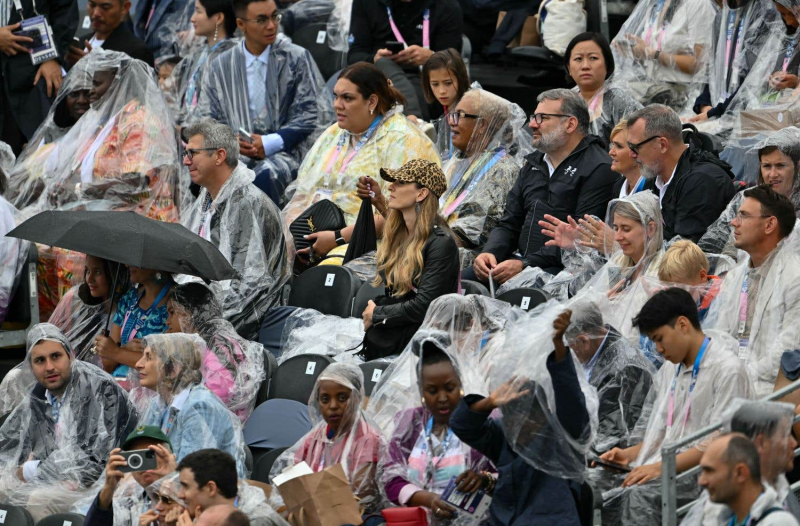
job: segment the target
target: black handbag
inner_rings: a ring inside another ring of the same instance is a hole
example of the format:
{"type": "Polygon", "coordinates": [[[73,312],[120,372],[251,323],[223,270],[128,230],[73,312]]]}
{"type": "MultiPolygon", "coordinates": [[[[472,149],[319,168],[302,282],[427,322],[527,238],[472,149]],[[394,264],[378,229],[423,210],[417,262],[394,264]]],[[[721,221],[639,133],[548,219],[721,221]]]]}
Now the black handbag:
{"type": "MultiPolygon", "coordinates": [[[[368,361],[398,355],[403,351],[419,328],[421,324],[408,324],[388,327],[381,322],[370,327],[365,333],[361,350],[358,354],[368,361]]],[[[386,295],[375,298],[376,307],[400,303],[409,299],[408,297],[401,299],[386,295]]]]}
{"type": "Polygon", "coordinates": [[[309,207],[291,223],[289,230],[292,235],[296,249],[299,250],[307,248],[312,245],[311,241],[303,237],[315,232],[342,230],[346,225],[342,209],[331,201],[327,199],[322,199],[309,207]]]}

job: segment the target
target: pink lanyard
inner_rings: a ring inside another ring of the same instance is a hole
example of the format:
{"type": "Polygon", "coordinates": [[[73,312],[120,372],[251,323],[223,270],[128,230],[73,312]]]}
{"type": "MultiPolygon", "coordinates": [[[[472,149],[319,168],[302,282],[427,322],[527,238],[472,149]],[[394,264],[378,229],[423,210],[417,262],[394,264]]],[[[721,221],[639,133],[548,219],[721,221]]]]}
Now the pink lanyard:
{"type": "MultiPolygon", "coordinates": [[[[337,179],[337,185],[341,185],[344,172],[353,158],[358,152],[369,140],[374,134],[382,119],[382,116],[376,116],[370,126],[349,154],[345,158],[339,170],[339,176],[337,179]]],[[[325,171],[329,179],[334,165],[340,156],[343,149],[350,135],[344,132],[338,143],[335,151],[331,155],[326,166],[325,171]]]]}
{"type": "MultiPolygon", "coordinates": [[[[430,9],[425,9],[423,13],[423,48],[430,49],[430,9]]],[[[390,7],[387,6],[387,13],[392,31],[397,41],[402,43],[407,46],[406,42],[395,23],[393,19],[390,7]]]]}
{"type": "MultiPolygon", "coordinates": [[[[646,32],[644,40],[646,44],[649,44],[652,36],[652,29],[664,7],[666,0],[659,0],[659,1],[652,15],[650,23],[646,32]]],[[[663,40],[665,32],[666,23],[662,23],[662,26],[659,32],[656,43],[658,51],[662,51],[663,40]]]]}
{"type": "Polygon", "coordinates": [[[727,33],[726,45],[725,68],[724,73],[728,78],[729,72],[729,67],[736,65],[736,60],[740,51],[743,38],[744,20],[744,15],[740,21],[735,43],[733,40],[733,35],[735,24],[735,19],[736,13],[732,10],[729,15],[729,19],[727,33]],[[731,53],[732,43],[734,47],[733,56],[731,60],[731,53]]]}

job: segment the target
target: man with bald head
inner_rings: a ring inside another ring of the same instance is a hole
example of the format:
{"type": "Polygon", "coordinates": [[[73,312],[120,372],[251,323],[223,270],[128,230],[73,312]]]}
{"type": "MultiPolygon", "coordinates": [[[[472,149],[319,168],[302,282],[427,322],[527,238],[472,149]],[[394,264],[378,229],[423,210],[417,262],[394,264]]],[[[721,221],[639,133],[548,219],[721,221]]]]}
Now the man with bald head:
{"type": "Polygon", "coordinates": [[[752,441],[741,433],[730,433],[715,439],[707,448],[700,462],[702,472],[698,480],[699,485],[708,491],[711,502],[725,504],[728,512],[719,517],[719,524],[746,524],[757,523],[761,526],[791,526],[799,524],[789,512],[784,511],[774,489],[762,483],[759,453],[752,441]]]}
{"type": "Polygon", "coordinates": [[[246,515],[231,505],[218,505],[210,508],[201,514],[195,523],[195,526],[250,526],[250,520],[246,515]]]}

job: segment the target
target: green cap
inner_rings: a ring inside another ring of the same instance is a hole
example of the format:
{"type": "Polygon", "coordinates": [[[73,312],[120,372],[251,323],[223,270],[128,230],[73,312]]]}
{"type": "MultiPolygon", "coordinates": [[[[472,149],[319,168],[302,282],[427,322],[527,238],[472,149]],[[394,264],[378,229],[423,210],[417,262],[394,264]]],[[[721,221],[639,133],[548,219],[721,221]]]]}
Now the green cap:
{"type": "Polygon", "coordinates": [[[163,433],[159,427],[150,425],[139,425],[133,432],[129,434],[122,446],[122,450],[127,450],[130,443],[141,438],[148,438],[166,443],[172,450],[172,445],[167,435],[163,433]]]}

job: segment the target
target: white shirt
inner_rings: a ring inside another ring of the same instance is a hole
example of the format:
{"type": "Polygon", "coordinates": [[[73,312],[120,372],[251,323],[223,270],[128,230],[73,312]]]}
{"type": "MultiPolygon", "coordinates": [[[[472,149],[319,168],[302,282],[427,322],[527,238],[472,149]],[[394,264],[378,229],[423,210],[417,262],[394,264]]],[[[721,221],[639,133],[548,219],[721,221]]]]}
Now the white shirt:
{"type": "Polygon", "coordinates": [[[660,176],[656,177],[655,184],[658,189],[660,193],[659,198],[659,202],[660,206],[663,202],[663,199],[669,185],[673,181],[677,168],[677,164],[676,164],[669,179],[667,183],[663,183],[663,182],[660,176]]]}
{"type": "MultiPolygon", "coordinates": [[[[629,192],[627,188],[628,184],[626,180],[621,187],[619,198],[624,198],[631,194],[629,192]]],[[[631,190],[631,191],[636,188],[641,180],[641,175],[640,177],[635,184],[631,190]]]]}
{"type": "MultiPolygon", "coordinates": [[[[269,46],[258,56],[253,55],[247,48],[244,39],[242,41],[242,47],[244,51],[246,71],[248,87],[248,93],[252,93],[254,84],[258,82],[265,86],[267,77],[269,55],[271,46],[269,46]],[[255,68],[251,67],[255,61],[259,61],[263,63],[265,67],[263,68],[264,72],[262,78],[256,78],[255,68]]],[[[253,98],[249,97],[249,108],[253,116],[257,116],[261,111],[256,111],[253,98]]]]}
{"type": "MultiPolygon", "coordinates": [[[[105,39],[98,39],[95,33],[89,41],[89,45],[90,44],[92,48],[97,48],[102,47],[105,41],[105,39]]],[[[83,50],[88,53],[88,47],[83,50]]]]}
{"type": "Polygon", "coordinates": [[[549,172],[549,177],[553,177],[552,176],[556,168],[553,165],[548,154],[544,154],[544,160],[548,168],[549,172]]]}

